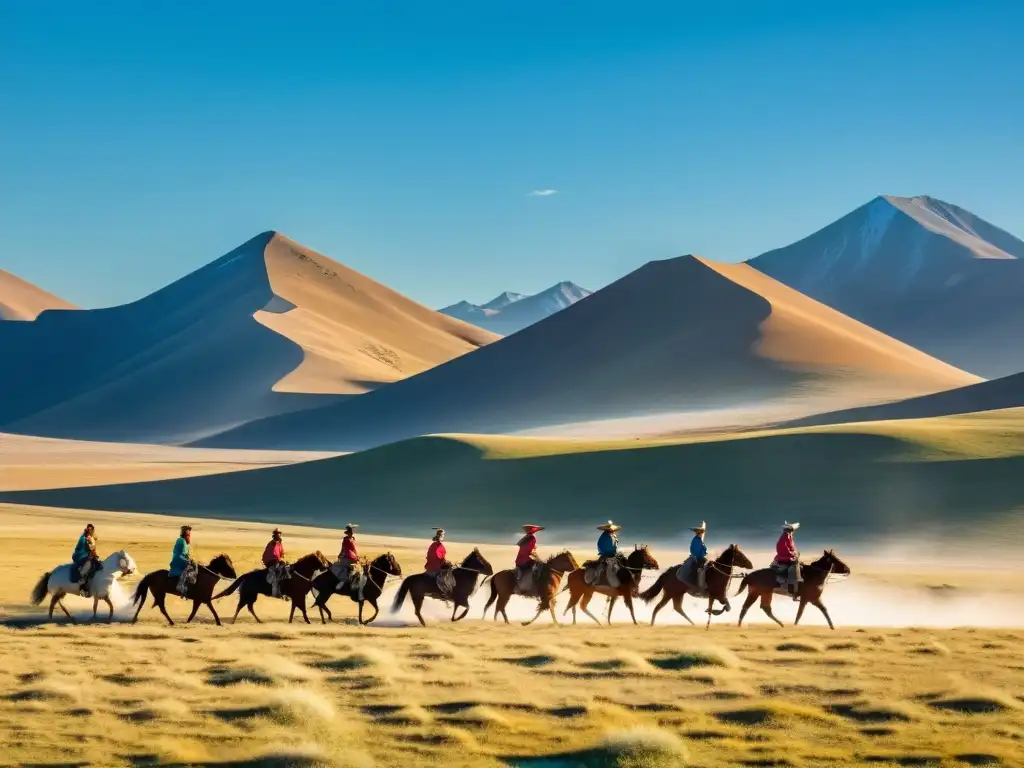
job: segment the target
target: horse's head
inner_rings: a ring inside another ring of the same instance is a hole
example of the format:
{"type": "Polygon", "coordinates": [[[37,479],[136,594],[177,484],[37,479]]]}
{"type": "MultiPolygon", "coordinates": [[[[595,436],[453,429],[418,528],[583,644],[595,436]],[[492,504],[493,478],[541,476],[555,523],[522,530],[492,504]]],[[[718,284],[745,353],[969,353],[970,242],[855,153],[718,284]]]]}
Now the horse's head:
{"type": "Polygon", "coordinates": [[[561,573],[567,573],[579,569],[580,566],[577,560],[569,550],[565,550],[548,558],[546,565],[553,571],[561,573]]]}
{"type": "Polygon", "coordinates": [[[389,575],[398,576],[402,575],[402,570],[395,557],[391,552],[387,552],[376,557],[371,563],[372,568],[383,572],[389,575]]]}
{"type": "Polygon", "coordinates": [[[134,560],[126,551],[122,550],[112,554],[104,561],[104,565],[110,569],[119,571],[118,575],[125,576],[133,574],[138,569],[134,560]]]}
{"type": "Polygon", "coordinates": [[[746,569],[753,569],[753,564],[737,544],[732,544],[725,550],[718,561],[724,565],[746,569]]]}
{"type": "Polygon", "coordinates": [[[657,561],[650,552],[649,548],[647,544],[639,545],[635,545],[634,550],[627,556],[627,566],[635,570],[638,569],[658,569],[659,565],[657,561]]]}
{"type": "Polygon", "coordinates": [[[306,555],[296,561],[292,568],[296,572],[308,578],[312,577],[315,572],[329,569],[330,563],[320,550],[306,555]]]}
{"type": "Polygon", "coordinates": [[[460,567],[480,573],[489,576],[493,575],[493,569],[491,565],[477,548],[474,549],[463,561],[460,567]]]}
{"type": "Polygon", "coordinates": [[[212,572],[224,578],[235,579],[237,575],[232,562],[229,556],[223,553],[212,559],[207,567],[212,572]]]}
{"type": "Polygon", "coordinates": [[[830,573],[849,575],[851,571],[848,565],[847,565],[835,555],[834,550],[825,550],[822,557],[813,563],[811,567],[830,573]]]}

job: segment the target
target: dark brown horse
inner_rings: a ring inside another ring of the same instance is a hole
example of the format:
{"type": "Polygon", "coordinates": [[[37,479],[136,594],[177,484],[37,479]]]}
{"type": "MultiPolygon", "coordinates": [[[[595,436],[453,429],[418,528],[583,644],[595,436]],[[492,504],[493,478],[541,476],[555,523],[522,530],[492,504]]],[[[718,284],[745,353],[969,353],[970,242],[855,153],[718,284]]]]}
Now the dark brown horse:
{"type": "Polygon", "coordinates": [[[422,625],[427,626],[420,612],[424,599],[430,597],[441,600],[450,600],[454,603],[452,618],[453,623],[463,619],[469,611],[469,599],[475,591],[479,578],[493,576],[493,568],[478,549],[474,549],[453,572],[455,584],[451,596],[446,596],[439,590],[436,574],[426,572],[409,576],[402,582],[392,607],[392,612],[399,612],[407,595],[411,596],[417,618],[422,625]],[[459,616],[455,615],[461,606],[464,610],[459,616]]]}
{"type": "MultiPolygon", "coordinates": [[[[330,567],[330,563],[321,552],[317,551],[301,558],[290,567],[290,577],[279,584],[283,595],[292,601],[289,623],[293,620],[296,609],[300,609],[306,624],[311,623],[308,617],[305,604],[306,595],[311,591],[313,579],[317,573],[330,567]]],[[[216,595],[211,599],[216,600],[240,590],[238,606],[232,620],[234,623],[243,607],[246,607],[258,623],[262,623],[253,608],[259,595],[273,596],[267,576],[267,568],[262,568],[248,572],[231,584],[227,589],[216,595]]]]}
{"type": "Polygon", "coordinates": [[[388,576],[402,576],[401,568],[392,553],[388,552],[363,565],[363,574],[365,581],[361,589],[352,590],[350,581],[338,588],[339,580],[330,569],[313,579],[313,589],[317,592],[314,606],[319,609],[322,622],[333,621],[333,617],[327,606],[328,601],[334,593],[349,596],[353,601],[358,603],[358,619],[361,624],[370,624],[379,614],[378,601],[388,576]],[[374,608],[374,615],[363,621],[363,608],[366,601],[374,608]]]}
{"type": "MultiPolygon", "coordinates": [[[[184,597],[193,601],[192,609],[186,623],[192,621],[201,605],[206,605],[214,617],[217,625],[222,624],[212,602],[213,591],[220,578],[233,579],[237,577],[230,558],[225,554],[221,554],[211,560],[208,566],[199,565],[195,583],[190,585],[184,597]]],[[[179,580],[178,576],[170,576],[166,568],[146,574],[137,586],[132,603],[138,607],[132,623],[136,622],[150,592],[153,596],[153,607],[158,607],[171,626],[175,624],[165,609],[165,599],[168,594],[178,595],[177,586],[179,580]]]]}
{"type": "MultiPolygon", "coordinates": [[[[732,544],[715,560],[708,564],[705,575],[708,601],[708,627],[712,616],[731,610],[727,592],[732,576],[733,568],[749,569],[753,567],[752,563],[736,544],[732,544]],[[717,611],[713,610],[715,599],[725,606],[717,611]]],[[[660,575],[656,582],[639,596],[645,603],[649,603],[662,593],[662,598],[653,610],[651,621],[652,626],[659,611],[671,600],[675,611],[693,625],[694,623],[683,610],[682,599],[687,594],[694,590],[676,576],[682,564],[672,566],[660,575]]]]}
{"type": "MultiPolygon", "coordinates": [[[[798,624],[806,605],[810,603],[819,609],[826,619],[831,630],[835,628],[825,605],[820,601],[829,576],[833,574],[847,575],[851,573],[850,568],[835,555],[833,550],[827,550],[822,557],[810,564],[802,565],[801,570],[802,577],[797,594],[799,605],[794,625],[798,624]]],[[[760,597],[762,610],[781,627],[783,623],[772,613],[771,606],[772,597],[778,589],[783,594],[790,595],[778,583],[776,573],[770,568],[755,570],[742,579],[737,595],[748,589],[748,595],[740,612],[739,621],[740,627],[748,609],[760,597]]]]}
{"type": "MultiPolygon", "coordinates": [[[[523,596],[539,599],[540,603],[535,617],[529,621],[523,622],[524,626],[531,624],[546,610],[550,611],[553,622],[558,623],[554,608],[554,602],[564,574],[579,569],[579,564],[570,551],[566,550],[551,557],[539,566],[539,574],[535,574],[533,594],[523,596]]],[[[516,568],[499,571],[490,581],[491,592],[483,612],[485,619],[489,607],[497,600],[494,617],[496,621],[500,614],[508,625],[509,620],[505,609],[512,595],[517,594],[517,577],[516,568]]]]}
{"type": "Polygon", "coordinates": [[[637,547],[625,558],[625,562],[618,572],[619,586],[615,588],[600,584],[594,585],[588,584],[585,579],[585,567],[569,573],[566,586],[570,593],[570,600],[564,613],[573,612],[573,621],[575,625],[577,616],[576,611],[577,603],[582,611],[596,622],[601,623],[587,608],[594,594],[601,594],[609,597],[607,620],[609,626],[612,609],[618,598],[622,596],[635,625],[636,621],[632,598],[637,595],[643,570],[657,569],[659,565],[650,552],[648,546],[645,544],[637,547]]]}

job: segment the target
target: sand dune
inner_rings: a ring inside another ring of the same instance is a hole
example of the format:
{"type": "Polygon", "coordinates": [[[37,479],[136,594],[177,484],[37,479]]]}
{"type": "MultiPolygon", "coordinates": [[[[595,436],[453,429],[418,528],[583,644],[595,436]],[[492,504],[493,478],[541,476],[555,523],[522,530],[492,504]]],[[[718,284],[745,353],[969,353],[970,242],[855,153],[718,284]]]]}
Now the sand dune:
{"type": "Polygon", "coordinates": [[[1024,324],[1024,242],[967,211],[932,197],[880,197],[797,243],[763,254],[750,262],[757,269],[834,308],[953,365],[990,378],[1024,371],[1024,347],[1020,331],[1024,324]]]}
{"type": "Polygon", "coordinates": [[[45,310],[58,309],[75,309],[75,306],[0,268],[0,320],[33,320],[45,310]]]}
{"type": "Polygon", "coordinates": [[[1009,409],[1024,406],[1024,373],[1022,373],[941,392],[884,404],[842,410],[815,415],[792,421],[791,426],[804,426],[901,419],[913,419],[1009,409]]]}
{"type": "Polygon", "coordinates": [[[274,233],[264,233],[194,273],[134,303],[102,310],[42,314],[35,322],[0,324],[0,346],[16,375],[0,379],[0,423],[7,432],[85,439],[161,443],[185,442],[266,416],[333,402],[417,372],[487,343],[497,337],[421,306],[359,274],[274,233]]]}
{"type": "Polygon", "coordinates": [[[326,457],[330,454],[298,452],[203,449],[153,445],[91,442],[5,434],[0,433],[0,491],[14,491],[60,487],[76,487],[177,478],[272,466],[326,457]]]}
{"type": "Polygon", "coordinates": [[[780,284],[747,265],[720,265],[694,256],[652,263],[551,317],[476,352],[352,401],[264,420],[203,440],[203,445],[326,450],[355,450],[420,435],[441,432],[505,432],[596,419],[734,407],[758,402],[768,419],[801,415],[946,389],[978,381],[973,377],[864,326],[780,284]]]}
{"type": "Polygon", "coordinates": [[[0,501],[19,504],[188,515],[316,525],[337,524],[340,515],[363,521],[380,534],[421,535],[427,525],[442,525],[454,536],[488,540],[527,518],[548,526],[549,536],[577,537],[597,520],[622,519],[632,540],[681,537],[693,509],[720,530],[736,535],[769,536],[783,519],[799,518],[805,525],[805,541],[856,540],[913,533],[920,540],[953,536],[968,526],[974,534],[1024,537],[1024,527],[1007,525],[1014,510],[1024,505],[1024,408],[1011,411],[941,419],[885,422],[648,441],[626,439],[602,441],[483,436],[443,436],[418,438],[350,455],[272,468],[170,481],[63,490],[0,494],[0,501]]]}

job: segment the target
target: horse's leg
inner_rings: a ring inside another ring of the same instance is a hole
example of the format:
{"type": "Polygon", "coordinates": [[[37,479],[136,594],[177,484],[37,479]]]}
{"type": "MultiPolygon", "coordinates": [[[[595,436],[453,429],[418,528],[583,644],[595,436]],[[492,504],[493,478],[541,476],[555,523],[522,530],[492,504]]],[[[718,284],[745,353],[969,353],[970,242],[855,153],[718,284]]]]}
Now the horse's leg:
{"type": "MultiPolygon", "coordinates": [[[[321,603],[318,600],[315,604],[318,609],[322,624],[326,624],[326,620],[323,607],[321,603]]],[[[361,613],[361,603],[360,605],[360,615],[361,613]]]]}
{"type": "Polygon", "coordinates": [[[628,593],[623,595],[623,599],[629,611],[634,624],[637,625],[638,623],[635,616],[633,605],[632,596],[628,593]]]}
{"type": "Polygon", "coordinates": [[[611,623],[611,616],[612,610],[614,606],[617,601],[618,597],[616,594],[608,598],[607,623],[610,627],[611,623]]]}
{"type": "Polygon", "coordinates": [[[415,615],[423,627],[426,627],[426,623],[421,614],[421,610],[424,600],[423,596],[411,591],[415,615]]]}
{"type": "Polygon", "coordinates": [[[164,600],[164,596],[162,594],[157,601],[157,605],[160,611],[167,620],[170,625],[174,625],[173,621],[166,611],[165,606],[164,600]]]}
{"type": "Polygon", "coordinates": [[[112,622],[114,610],[113,605],[108,595],[104,599],[108,606],[108,617],[107,621],[108,623],[112,622]]]}
{"type": "Polygon", "coordinates": [[[61,609],[68,619],[75,623],[73,616],[68,611],[63,603],[63,595],[56,598],[57,604],[61,609]]]}
{"type": "Polygon", "coordinates": [[[469,605],[466,605],[461,615],[456,618],[453,610],[453,622],[459,621],[466,617],[469,611],[469,605]]]}
{"type": "Polygon", "coordinates": [[[538,607],[535,616],[531,619],[527,621],[522,622],[522,626],[528,626],[534,622],[538,619],[541,614],[543,609],[540,603],[538,603],[538,607]]]}
{"type": "Polygon", "coordinates": [[[99,598],[94,596],[93,598],[94,604],[94,609],[92,619],[93,622],[97,619],[97,615],[99,600],[99,598]]]}
{"type": "Polygon", "coordinates": [[[591,599],[594,593],[584,593],[580,601],[579,606],[580,609],[600,626],[601,624],[600,620],[589,611],[588,606],[591,599]]]}
{"type": "Polygon", "coordinates": [[[656,617],[659,611],[668,603],[671,598],[667,591],[666,591],[659,602],[654,608],[652,612],[651,625],[653,626],[655,623],[656,617]]]}
{"type": "Polygon", "coordinates": [[[497,621],[500,613],[506,624],[510,623],[506,612],[506,608],[510,598],[508,595],[499,594],[495,608],[494,620],[497,621]]]}
{"type": "Polygon", "coordinates": [[[804,612],[807,603],[807,599],[801,596],[799,603],[798,610],[794,622],[794,627],[798,625],[801,618],[804,612]]]}
{"type": "Polygon", "coordinates": [[[302,614],[304,620],[306,624],[312,624],[308,616],[306,605],[305,596],[304,594],[301,598],[301,602],[298,603],[298,606],[302,614]]]}
{"type": "Polygon", "coordinates": [[[362,601],[360,604],[360,622],[365,625],[373,622],[379,613],[379,608],[377,603],[373,600],[366,600],[370,603],[374,610],[374,614],[364,622],[361,618],[362,614],[362,601]]]}
{"type": "Polygon", "coordinates": [[[232,623],[235,623],[240,612],[244,606],[244,600],[240,594],[238,605],[235,613],[232,619],[232,623]]]}
{"type": "Polygon", "coordinates": [[[214,617],[216,625],[220,626],[222,623],[214,607],[212,600],[208,600],[204,603],[207,606],[214,617]]]}
{"type": "Polygon", "coordinates": [[[751,590],[747,596],[741,609],[738,622],[738,626],[741,626],[744,618],[749,609],[757,599],[757,594],[751,590]]]}
{"type": "Polygon", "coordinates": [[[695,626],[693,621],[685,612],[683,608],[683,599],[685,592],[673,598],[673,606],[675,611],[685,619],[686,619],[691,626],[695,626]]]}
{"type": "Polygon", "coordinates": [[[252,598],[247,604],[246,606],[248,610],[253,616],[257,623],[263,623],[254,611],[255,598],[252,598]]]}
{"type": "Polygon", "coordinates": [[[831,630],[834,630],[834,626],[829,614],[825,606],[821,601],[820,596],[812,601],[812,604],[820,610],[825,617],[831,630]]]}
{"type": "Polygon", "coordinates": [[[771,606],[771,593],[766,593],[761,600],[761,610],[772,619],[778,626],[783,627],[783,623],[773,614],[771,606]]]}
{"type": "Polygon", "coordinates": [[[712,611],[714,602],[714,597],[709,597],[709,602],[707,612],[708,616],[706,626],[706,630],[709,630],[712,617],[713,613],[712,611]]]}
{"type": "Polygon", "coordinates": [[[196,615],[201,604],[201,601],[198,599],[193,599],[193,606],[191,611],[185,623],[190,623],[196,615]]]}
{"type": "Polygon", "coordinates": [[[293,599],[292,603],[289,616],[289,623],[292,623],[297,606],[293,599]]]}

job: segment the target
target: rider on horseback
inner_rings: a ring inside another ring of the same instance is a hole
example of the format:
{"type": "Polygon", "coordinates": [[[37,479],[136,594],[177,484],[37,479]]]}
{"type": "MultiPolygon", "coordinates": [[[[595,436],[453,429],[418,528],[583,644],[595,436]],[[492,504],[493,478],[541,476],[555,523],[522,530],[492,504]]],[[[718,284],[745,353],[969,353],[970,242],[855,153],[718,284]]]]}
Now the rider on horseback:
{"type": "Polygon", "coordinates": [[[191,526],[183,525],[180,530],[180,534],[174,545],[167,575],[172,578],[178,578],[176,590],[180,597],[185,597],[191,584],[195,583],[197,572],[197,567],[190,555],[191,526]]]}
{"type": "Polygon", "coordinates": [[[288,579],[287,564],[284,560],[285,554],[282,539],[282,532],[276,527],[272,532],[272,539],[267,545],[262,556],[262,561],[268,572],[268,580],[272,589],[272,596],[281,598],[281,582],[288,579]]]}
{"type": "Polygon", "coordinates": [[[780,583],[786,586],[788,592],[795,601],[799,599],[799,585],[802,580],[800,572],[799,553],[796,548],[793,533],[800,527],[800,523],[794,523],[784,522],[783,531],[776,544],[776,556],[771,566],[780,578],[780,583]]]}
{"type": "Polygon", "coordinates": [[[355,581],[358,573],[355,567],[359,561],[357,550],[354,530],[358,525],[350,523],[344,528],[344,535],[337,563],[331,568],[338,581],[337,590],[341,589],[350,581],[355,581]]]}
{"type": "Polygon", "coordinates": [[[534,569],[538,561],[536,554],[537,540],[535,534],[545,528],[541,526],[528,524],[522,526],[525,534],[517,544],[519,548],[515,561],[517,591],[523,594],[527,594],[531,591],[534,569]]]}
{"type": "Polygon", "coordinates": [[[620,565],[618,557],[618,538],[617,533],[622,527],[610,521],[597,527],[597,529],[602,531],[597,543],[598,558],[595,567],[588,569],[584,576],[589,576],[588,583],[595,584],[600,580],[601,566],[604,565],[608,584],[614,588],[620,584],[617,575],[620,565]]]}
{"type": "Polygon", "coordinates": [[[441,528],[434,528],[435,533],[427,552],[425,567],[426,572],[436,576],[438,588],[444,598],[449,599],[454,588],[454,577],[452,573],[453,565],[446,558],[446,550],[442,542],[445,537],[445,531],[441,528]]]}
{"type": "Polygon", "coordinates": [[[78,540],[72,556],[72,562],[79,575],[79,591],[82,596],[89,596],[88,582],[100,563],[96,551],[95,526],[90,523],[85,528],[78,540]]]}
{"type": "Polygon", "coordinates": [[[704,539],[707,529],[706,524],[703,520],[699,526],[690,529],[695,534],[691,541],[689,549],[695,582],[695,586],[702,592],[706,591],[706,582],[705,571],[707,564],[707,555],[708,551],[704,539]]]}

